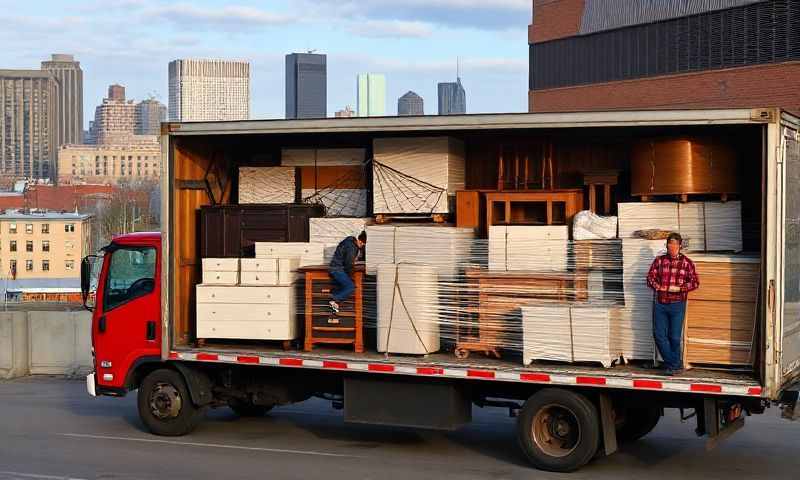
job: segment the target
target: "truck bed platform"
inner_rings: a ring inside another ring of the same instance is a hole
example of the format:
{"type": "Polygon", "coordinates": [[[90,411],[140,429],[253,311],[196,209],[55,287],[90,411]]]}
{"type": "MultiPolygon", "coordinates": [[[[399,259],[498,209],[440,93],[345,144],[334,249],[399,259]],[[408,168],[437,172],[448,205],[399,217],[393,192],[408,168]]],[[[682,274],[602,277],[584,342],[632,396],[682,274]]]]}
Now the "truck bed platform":
{"type": "Polygon", "coordinates": [[[537,364],[522,366],[520,362],[476,356],[460,360],[450,353],[435,353],[422,357],[399,355],[388,355],[374,352],[354,353],[339,349],[315,348],[314,352],[286,351],[266,345],[248,345],[216,343],[199,348],[175,348],[169,352],[169,360],[228,363],[235,364],[361,372],[379,374],[510,382],[594,387],[736,396],[761,397],[763,390],[752,373],[694,368],[675,376],[668,376],[658,371],[629,364],[611,367],[553,364],[537,364]]]}

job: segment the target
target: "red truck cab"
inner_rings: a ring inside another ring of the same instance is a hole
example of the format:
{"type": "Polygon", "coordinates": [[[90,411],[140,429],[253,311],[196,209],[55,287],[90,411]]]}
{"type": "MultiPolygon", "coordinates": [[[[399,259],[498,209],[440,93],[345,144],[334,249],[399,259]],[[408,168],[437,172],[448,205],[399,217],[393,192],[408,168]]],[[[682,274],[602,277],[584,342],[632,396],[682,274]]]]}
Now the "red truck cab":
{"type": "MultiPolygon", "coordinates": [[[[115,236],[109,245],[103,248],[104,255],[96,287],[95,303],[92,309],[92,340],[95,372],[87,378],[87,387],[96,394],[124,395],[132,381],[130,375],[141,362],[161,361],[161,267],[162,263],[161,236],[160,232],[140,232],[115,236]]],[[[87,256],[82,265],[82,270],[90,270],[93,258],[87,256]]],[[[88,272],[82,271],[82,281],[87,282],[90,276],[88,272]]]]}

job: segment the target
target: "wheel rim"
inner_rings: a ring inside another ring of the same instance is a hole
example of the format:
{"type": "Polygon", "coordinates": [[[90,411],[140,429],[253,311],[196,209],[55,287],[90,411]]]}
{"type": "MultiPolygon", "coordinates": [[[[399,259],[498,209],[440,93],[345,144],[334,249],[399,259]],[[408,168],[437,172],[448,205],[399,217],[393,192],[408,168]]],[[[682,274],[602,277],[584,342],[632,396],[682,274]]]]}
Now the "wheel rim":
{"type": "Polygon", "coordinates": [[[157,383],[154,387],[150,395],[149,404],[151,409],[151,413],[157,418],[163,420],[176,418],[180,413],[182,406],[182,398],[179,391],[173,385],[166,383],[157,383]]]}
{"type": "Polygon", "coordinates": [[[531,432],[534,442],[541,451],[550,456],[559,458],[567,456],[576,449],[581,439],[581,431],[577,416],[572,410],[561,405],[551,404],[539,409],[534,418],[531,432]]]}

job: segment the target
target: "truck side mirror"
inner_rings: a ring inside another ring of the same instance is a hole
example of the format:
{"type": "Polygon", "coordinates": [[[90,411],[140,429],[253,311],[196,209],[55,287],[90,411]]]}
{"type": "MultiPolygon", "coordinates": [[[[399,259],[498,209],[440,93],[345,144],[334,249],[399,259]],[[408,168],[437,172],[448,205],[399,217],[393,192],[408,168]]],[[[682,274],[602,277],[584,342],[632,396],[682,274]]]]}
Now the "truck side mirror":
{"type": "Polygon", "coordinates": [[[92,289],[94,268],[93,267],[99,257],[96,255],[90,255],[83,258],[81,262],[81,286],[82,302],[85,309],[92,311],[95,304],[95,300],[92,289]]]}

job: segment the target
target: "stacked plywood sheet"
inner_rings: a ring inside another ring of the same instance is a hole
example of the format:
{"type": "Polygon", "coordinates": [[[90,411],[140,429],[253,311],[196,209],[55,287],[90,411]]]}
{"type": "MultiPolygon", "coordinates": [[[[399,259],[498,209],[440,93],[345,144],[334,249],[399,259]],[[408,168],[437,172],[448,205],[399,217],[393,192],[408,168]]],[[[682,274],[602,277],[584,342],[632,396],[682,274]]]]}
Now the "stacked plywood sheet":
{"type": "Polygon", "coordinates": [[[295,167],[239,167],[239,195],[238,199],[240,204],[279,204],[295,202],[295,167]]]}
{"type": "Polygon", "coordinates": [[[665,252],[665,240],[649,240],[624,238],[622,242],[623,272],[623,288],[625,307],[616,312],[616,316],[612,324],[612,329],[619,353],[627,359],[652,359],[654,351],[652,328],[653,290],[647,285],[646,278],[653,260],[659,255],[665,252]]]}
{"type": "Polygon", "coordinates": [[[415,138],[377,138],[373,143],[374,166],[373,171],[373,211],[377,214],[414,214],[449,213],[448,196],[454,195],[457,190],[463,190],[465,183],[465,159],[463,142],[450,137],[417,137],[415,138]]]}
{"type": "Polygon", "coordinates": [[[326,148],[322,149],[304,148],[284,148],[281,153],[281,165],[286,166],[299,167],[356,166],[364,164],[366,153],[364,148],[326,148]]]}
{"type": "Polygon", "coordinates": [[[223,285],[235,285],[239,283],[239,258],[204,258],[202,261],[202,280],[204,284],[223,285]]]}
{"type": "Polygon", "coordinates": [[[439,275],[452,278],[458,276],[461,269],[469,264],[472,245],[475,237],[474,229],[443,226],[384,225],[367,226],[368,241],[366,249],[367,273],[373,274],[377,273],[377,266],[384,263],[415,263],[434,267],[439,275]]]}
{"type": "Polygon", "coordinates": [[[299,259],[299,266],[320,265],[324,264],[323,244],[304,242],[255,242],[255,257],[258,259],[277,259],[281,258],[288,259],[294,258],[299,259]]]}
{"type": "Polygon", "coordinates": [[[489,226],[488,253],[488,264],[490,270],[498,270],[515,271],[519,270],[538,271],[566,271],[568,264],[568,251],[569,235],[567,226],[489,226]]]}
{"type": "Polygon", "coordinates": [[[614,317],[615,308],[605,303],[576,305],[574,304],[544,303],[540,305],[534,305],[521,307],[523,330],[523,361],[526,365],[535,360],[549,360],[571,362],[584,362],[599,363],[608,368],[617,355],[611,343],[611,322],[614,317]]]}
{"type": "Polygon", "coordinates": [[[760,261],[758,257],[735,255],[697,255],[692,257],[698,273],[700,288],[689,294],[686,319],[686,361],[690,364],[732,365],[752,365],[753,359],[751,353],[753,344],[760,261]]]}
{"type": "Polygon", "coordinates": [[[267,340],[292,340],[298,336],[298,330],[294,287],[288,286],[223,286],[202,284],[196,286],[197,310],[196,334],[198,338],[267,340]]]}
{"type": "Polygon", "coordinates": [[[309,220],[309,239],[311,243],[322,244],[324,251],[324,259],[325,263],[329,263],[339,243],[346,238],[352,236],[357,237],[361,232],[365,230],[368,219],[364,218],[313,218],[309,220]]]}
{"type": "Polygon", "coordinates": [[[634,237],[634,232],[641,230],[650,230],[655,229],[679,232],[679,225],[678,204],[671,202],[641,202],[639,203],[618,203],[618,210],[619,232],[619,238],[630,238],[634,237]]]}
{"type": "Polygon", "coordinates": [[[298,278],[297,270],[299,267],[300,258],[243,258],[241,261],[240,284],[248,286],[285,286],[292,285],[298,278]]]}
{"type": "Polygon", "coordinates": [[[377,351],[382,352],[409,354],[426,354],[438,351],[440,347],[440,330],[438,292],[438,281],[436,269],[428,265],[406,264],[382,264],[378,266],[377,289],[378,316],[377,321],[377,351]]]}

